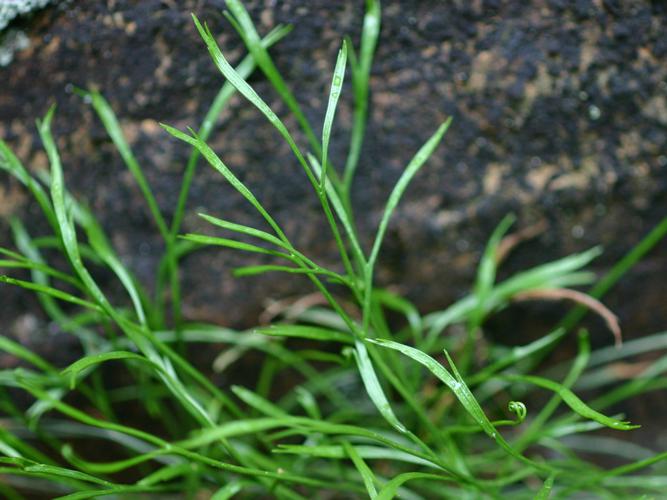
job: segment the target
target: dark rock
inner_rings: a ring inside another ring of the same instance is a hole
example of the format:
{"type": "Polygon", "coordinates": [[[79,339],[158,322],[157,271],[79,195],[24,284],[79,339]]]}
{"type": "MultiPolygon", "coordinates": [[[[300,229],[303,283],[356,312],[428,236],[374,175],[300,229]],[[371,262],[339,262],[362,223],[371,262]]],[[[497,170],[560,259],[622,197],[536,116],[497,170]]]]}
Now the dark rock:
{"type": "MultiPolygon", "coordinates": [[[[535,0],[526,3],[488,0],[473,2],[387,2],[383,10],[383,28],[373,72],[370,120],[354,195],[361,233],[368,245],[387,196],[407,161],[447,115],[456,118],[441,148],[415,180],[393,222],[378,276],[381,283],[398,285],[426,311],[444,307],[470,287],[479,253],[494,226],[510,210],[518,213],[522,226],[546,219],[549,230],[540,238],[527,244],[506,263],[508,272],[600,244],[607,249],[596,268],[603,272],[638,241],[663,215],[667,196],[667,13],[662,2],[535,0]]],[[[46,166],[33,123],[53,102],[59,103],[55,126],[69,188],[90,203],[125,261],[147,282],[153,275],[162,245],[138,191],[92,110],[71,92],[71,85],[100,88],[116,110],[167,218],[171,218],[188,149],[162,132],[156,121],[195,128],[222,82],[188,16],[191,10],[207,21],[231,60],[238,60],[244,52],[238,36],[220,13],[223,1],[112,0],[71,3],[67,9],[52,7],[13,26],[26,32],[32,44],[0,72],[0,134],[34,170],[46,166]]],[[[302,172],[277,134],[247,102],[234,97],[211,144],[274,214],[301,249],[325,263],[336,263],[332,241],[302,172]]],[[[294,1],[247,2],[262,34],[280,22],[294,24],[294,31],[271,51],[277,64],[317,130],[322,120],[334,58],[344,34],[358,41],[363,2],[294,1]]],[[[230,267],[249,262],[247,257],[216,249],[184,261],[185,315],[237,326],[253,324],[267,298],[301,294],[310,289],[305,280],[271,276],[240,281],[230,277],[230,267]]],[[[610,297],[631,337],[665,327],[665,307],[648,314],[643,308],[665,294],[661,272],[636,271],[643,277],[610,297]]],[[[195,180],[189,206],[235,221],[260,224],[248,205],[217,174],[202,164],[195,180]]],[[[330,155],[336,165],[343,164],[351,114],[351,91],[346,85],[330,155]]],[[[23,196],[6,202],[17,185],[3,177],[2,210],[27,219],[39,235],[38,216],[23,196]]],[[[20,301],[24,294],[3,286],[0,319],[7,325],[35,307],[20,301]]],[[[250,82],[284,118],[286,110],[262,75],[255,73],[250,82]]],[[[642,269],[666,269],[665,244],[642,269]]],[[[213,231],[195,217],[187,217],[184,230],[213,231]]],[[[1,241],[9,242],[8,224],[1,222],[1,241]]]]}

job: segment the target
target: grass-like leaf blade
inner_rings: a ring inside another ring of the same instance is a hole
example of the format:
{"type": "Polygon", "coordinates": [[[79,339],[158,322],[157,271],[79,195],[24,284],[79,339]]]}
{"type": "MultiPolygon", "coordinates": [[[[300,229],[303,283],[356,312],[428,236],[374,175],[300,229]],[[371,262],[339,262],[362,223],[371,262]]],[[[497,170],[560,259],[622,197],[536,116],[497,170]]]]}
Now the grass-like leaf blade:
{"type": "Polygon", "coordinates": [[[343,448],[350,459],[351,459],[363,480],[364,484],[370,498],[375,498],[377,494],[377,490],[375,484],[377,481],[372,471],[365,462],[353,445],[346,441],[343,441],[343,448]]]}
{"type": "Polygon", "coordinates": [[[419,170],[431,156],[447,131],[452,121],[451,116],[441,125],[433,135],[420,149],[408,164],[392,191],[387,202],[380,221],[368,262],[368,267],[373,267],[376,260],[391,217],[401,198],[411,181],[419,170]]]}
{"type": "Polygon", "coordinates": [[[396,496],[401,485],[408,481],[421,479],[422,480],[452,481],[451,477],[419,472],[407,472],[397,476],[384,485],[374,500],[391,500],[396,496]]]}
{"type": "Polygon", "coordinates": [[[133,154],[115,114],[108,102],[99,92],[94,90],[81,93],[89,98],[94,110],[95,110],[122,158],[138,185],[148,205],[151,214],[162,236],[166,239],[168,238],[169,230],[155,198],[141,167],[133,154]]]}
{"type": "Polygon", "coordinates": [[[30,290],[48,295],[60,300],[81,306],[95,311],[102,312],[102,308],[96,304],[80,298],[68,293],[49,286],[42,285],[28,281],[17,279],[2,275],[0,278],[0,283],[4,283],[18,286],[30,290]]]}
{"type": "Polygon", "coordinates": [[[271,336],[302,338],[312,340],[338,342],[348,344],[354,343],[354,339],[350,334],[320,327],[300,325],[279,324],[275,324],[268,327],[256,329],[256,331],[263,334],[271,336]]]}
{"type": "MultiPolygon", "coordinates": [[[[456,371],[454,375],[450,374],[444,367],[429,355],[417,349],[393,341],[377,339],[370,341],[381,346],[398,351],[418,362],[449,387],[476,423],[510,455],[524,462],[539,468],[545,467],[533,462],[516,452],[497,431],[488,418],[472,393],[456,371]]],[[[454,371],[454,364],[450,363],[454,371]]]]}
{"type": "MultiPolygon", "coordinates": [[[[257,64],[279,94],[295,117],[314,152],[320,156],[321,146],[306,117],[300,108],[298,103],[274,64],[270,55],[260,42],[260,38],[249,15],[242,2],[238,0],[227,0],[226,4],[232,15],[227,17],[238,31],[257,64]]],[[[223,72],[227,78],[231,81],[230,77],[223,72]]],[[[214,58],[218,65],[218,60],[214,58]]]]}
{"type": "Polygon", "coordinates": [[[530,375],[523,375],[509,374],[502,377],[512,381],[528,383],[549,390],[558,394],[567,405],[575,412],[583,417],[593,420],[608,427],[618,430],[632,430],[640,427],[639,425],[635,425],[608,417],[594,410],[587,405],[570,390],[554,381],[541,377],[530,375]]]}
{"type": "Polygon", "coordinates": [[[108,352],[90,355],[79,359],[61,371],[61,375],[70,378],[70,386],[74,389],[79,374],[89,368],[108,361],[121,360],[132,360],[150,364],[155,370],[159,371],[162,369],[143,356],[135,353],[124,351],[112,351],[108,352]]]}
{"type": "Polygon", "coordinates": [[[188,234],[181,236],[182,239],[204,245],[208,245],[221,246],[249,252],[253,253],[257,253],[284,257],[288,257],[288,254],[268,249],[251,244],[230,239],[210,236],[197,234],[188,234]]]}
{"type": "Polygon", "coordinates": [[[328,160],[328,151],[332,126],[339,98],[341,94],[344,79],[347,56],[347,46],[344,41],[338,55],[333,75],[327,108],[323,125],[322,138],[322,159],[321,164],[323,168],[320,178],[320,190],[324,190],[324,186],[327,178],[328,160]]]}
{"type": "Polygon", "coordinates": [[[370,73],[373,57],[379,36],[381,24],[381,6],[379,0],[367,0],[365,9],[359,54],[358,59],[355,55],[351,43],[349,49],[351,56],[352,79],[354,99],[354,107],[353,126],[350,141],[350,147],[344,168],[343,181],[343,192],[344,198],[349,204],[349,193],[359,160],[365,132],[368,110],[370,73]]]}
{"type": "Polygon", "coordinates": [[[354,356],[364,385],[369,396],[378,410],[389,424],[401,433],[406,433],[407,429],[398,419],[393,411],[389,402],[383,390],[369,356],[366,346],[362,341],[356,340],[355,343],[354,356]]]}

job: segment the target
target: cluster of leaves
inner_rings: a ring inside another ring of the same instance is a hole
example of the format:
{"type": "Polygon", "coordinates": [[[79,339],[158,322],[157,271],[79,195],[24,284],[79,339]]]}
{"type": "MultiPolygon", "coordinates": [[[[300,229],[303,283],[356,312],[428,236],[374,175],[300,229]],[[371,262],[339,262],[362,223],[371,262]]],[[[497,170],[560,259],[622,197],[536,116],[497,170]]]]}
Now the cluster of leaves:
{"type": "Polygon", "coordinates": [[[582,269],[600,252],[595,249],[530,269],[497,283],[496,272],[512,217],[502,220],[484,252],[472,293],[444,310],[422,316],[410,301],[374,285],[374,271],[389,221],[409,183],[439,145],[451,121],[447,120],[412,158],[389,197],[370,250],[363,249],[355,224],[350,192],[362,145],[367,115],[369,75],[380,26],[380,2],[368,0],[358,54],[349,38],[343,43],[336,62],[321,138],[317,137],[267,51],[290,31],[280,26],[261,39],[241,2],[227,0],[227,17],[242,38],[250,54],[235,68],[230,65],[208,28],[193,18],[214,62],[226,80],[198,131],[185,132],[163,125],[170,134],[192,147],[173,219],[168,225],[108,103],[98,92],[84,92],[137,183],[166,245],[152,295],[143,287],[118,257],[91,211],[67,192],[57,147],[51,133],[53,108],[38,125],[51,170],[33,177],[5,143],[0,142],[0,167],[24,184],[40,206],[52,233],[34,238],[19,220],[11,220],[17,251],[2,249],[1,267],[29,270],[29,281],[3,275],[1,281],[36,292],[49,318],[79,341],[84,355],[69,367],[58,367],[10,339],[0,336],[0,349],[23,361],[21,368],[1,370],[0,490],[6,498],[23,498],[22,491],[73,499],[136,494],[228,498],[238,494],[245,497],[310,498],[328,493],[378,498],[565,497],[580,491],[616,498],[638,493],[657,494],[667,486],[666,453],[658,454],[616,438],[594,433],[603,427],[625,432],[637,426],[599,412],[634,395],[667,387],[667,356],[659,357],[634,378],[619,385],[611,366],[619,360],[667,346],[667,332],[592,352],[585,332],[580,332],[578,356],[540,376],[540,363],[587,312],[578,306],[549,335],[513,349],[491,344],[483,359],[475,359],[474,344],[487,317],[517,297],[551,296],[574,298],[589,308],[606,311],[597,300],[667,233],[667,218],[585,295],[567,288],[595,283],[595,275],[582,269]],[[317,197],[342,259],[339,269],[325,268],[294,247],[280,224],[207,143],[224,105],[236,91],[257,108],[287,142],[317,197]],[[284,321],[252,331],[234,331],[213,325],[189,323],[181,314],[179,262],[188,255],[210,245],[273,257],[275,264],[237,268],[238,276],[270,272],[301,274],[310,280],[326,305],[284,310],[284,321]],[[180,233],[191,182],[201,156],[265,219],[266,229],[245,226],[202,213],[204,220],[238,238],[180,233]],[[213,367],[219,373],[259,351],[262,361],[256,386],[221,388],[182,355],[191,347],[205,344],[225,346],[213,367]],[[342,172],[327,157],[330,135],[348,64],[351,69],[354,114],[349,153],[342,172]],[[245,80],[257,66],[264,73],[296,119],[311,151],[304,153],[287,128],[245,80]],[[127,298],[109,297],[93,276],[98,268],[107,268],[121,284],[127,298]],[[576,452],[611,453],[626,465],[606,470],[580,457],[576,452]],[[552,396],[542,408],[529,408],[511,396],[529,396],[531,390],[546,390],[552,396]],[[114,460],[102,462],[83,458],[92,443],[107,447],[114,460]],[[593,389],[602,394],[587,405],[572,391],[593,389]],[[145,421],[133,426],[127,408],[143,408],[145,421]],[[487,414],[502,414],[499,400],[515,418],[491,420],[487,414]],[[66,266],[48,263],[54,252],[66,257],[66,266]],[[26,408],[15,396],[22,390],[33,397],[26,408]],[[292,381],[289,391],[277,391],[277,380],[292,381]],[[466,333],[456,336],[451,325],[466,333]]]}

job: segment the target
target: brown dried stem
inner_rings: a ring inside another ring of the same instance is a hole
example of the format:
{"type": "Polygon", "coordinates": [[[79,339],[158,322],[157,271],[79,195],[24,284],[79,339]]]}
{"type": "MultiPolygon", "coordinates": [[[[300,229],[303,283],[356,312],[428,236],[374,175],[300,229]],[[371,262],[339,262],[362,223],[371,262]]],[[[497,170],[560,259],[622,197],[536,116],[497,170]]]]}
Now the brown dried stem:
{"type": "Polygon", "coordinates": [[[556,288],[554,289],[542,289],[529,291],[520,293],[514,296],[513,300],[517,301],[536,300],[570,300],[586,307],[600,316],[605,322],[613,334],[615,339],[615,345],[619,348],[622,344],[622,339],[621,330],[617,316],[603,304],[596,299],[582,292],[570,289],[562,288],[556,288]]]}

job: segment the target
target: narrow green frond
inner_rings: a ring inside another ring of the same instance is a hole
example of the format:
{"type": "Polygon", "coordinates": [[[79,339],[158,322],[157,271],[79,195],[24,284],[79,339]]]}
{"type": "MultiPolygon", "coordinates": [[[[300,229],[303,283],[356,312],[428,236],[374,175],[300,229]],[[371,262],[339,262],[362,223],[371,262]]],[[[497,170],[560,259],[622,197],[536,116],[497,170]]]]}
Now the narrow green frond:
{"type": "Polygon", "coordinates": [[[321,152],[321,147],[313,130],[292,93],[279,72],[267,50],[259,43],[260,38],[249,15],[242,2],[238,0],[227,0],[226,4],[232,14],[227,16],[242,38],[246,46],[262,71],[271,83],[295,117],[306,137],[310,146],[318,156],[321,152]]]}
{"type": "MultiPolygon", "coordinates": [[[[255,91],[236,71],[227,61],[210,31],[201,25],[198,19],[193,15],[194,22],[202,38],[205,42],[208,48],[210,54],[219,70],[231,84],[267,118],[270,123],[274,126],[289,145],[305,172],[312,186],[317,189],[317,183],[302,154],[291,135],[283,123],[272,110],[259,96],[255,91]]],[[[254,54],[256,61],[259,55],[254,54]]]]}
{"type": "Polygon", "coordinates": [[[452,478],[447,476],[439,476],[432,474],[417,472],[409,472],[398,475],[386,484],[383,487],[375,498],[375,500],[390,500],[395,498],[401,485],[408,481],[420,479],[423,480],[448,481],[452,481],[452,478]]]}
{"type": "Polygon", "coordinates": [[[377,492],[375,485],[378,482],[372,471],[364,461],[353,445],[346,441],[343,441],[343,448],[350,459],[351,459],[362,478],[366,489],[370,498],[376,498],[377,492]]]}
{"type": "Polygon", "coordinates": [[[450,116],[438,129],[435,133],[420,149],[408,164],[392,191],[389,197],[386,205],[376,234],[374,243],[369,257],[367,266],[371,268],[374,266],[376,260],[391,217],[401,198],[411,181],[419,170],[431,156],[439,144],[450,125],[452,121],[450,116]]]}
{"type": "Polygon", "coordinates": [[[407,429],[398,419],[393,411],[389,402],[381,386],[374,368],[370,359],[365,345],[363,341],[355,340],[354,357],[357,363],[358,369],[368,395],[373,402],[375,406],[388,423],[399,432],[406,433],[407,429]]]}
{"type": "Polygon", "coordinates": [[[501,377],[511,381],[522,382],[534,385],[549,390],[558,394],[571,409],[583,417],[588,418],[611,428],[618,430],[631,430],[641,427],[638,425],[633,425],[628,422],[621,421],[606,416],[594,410],[587,405],[570,390],[558,383],[544,378],[531,375],[512,375],[508,374],[501,377]]]}
{"type": "Polygon", "coordinates": [[[321,164],[323,168],[320,178],[320,190],[323,191],[327,177],[328,159],[328,151],[331,132],[333,122],[339,98],[341,94],[343,85],[347,58],[347,44],[344,42],[339,52],[334,71],[327,108],[324,121],[322,135],[322,159],[321,164]]]}
{"type": "Polygon", "coordinates": [[[27,187],[39,205],[49,224],[56,234],[58,233],[58,225],[56,219],[54,210],[48,195],[38,181],[31,176],[27,170],[5,142],[0,139],[0,168],[8,172],[21,182],[25,186],[27,187]]]}
{"type": "Polygon", "coordinates": [[[236,190],[256,209],[273,229],[279,237],[284,238],[282,231],[278,225],[252,193],[230,170],[213,150],[200,138],[191,130],[192,135],[186,134],[174,128],[164,124],[160,125],[173,136],[197,148],[204,157],[214,169],[221,173],[224,177],[232,186],[236,190]]]}
{"type": "Polygon", "coordinates": [[[290,249],[283,241],[268,233],[251,227],[231,222],[205,214],[200,213],[199,216],[208,222],[218,227],[250,236],[255,237],[289,251],[290,249]]]}
{"type": "Polygon", "coordinates": [[[350,146],[344,169],[343,180],[343,190],[347,208],[351,214],[351,209],[349,200],[351,187],[356,171],[360,156],[365,132],[368,110],[370,74],[374,54],[379,36],[381,24],[381,9],[379,0],[368,0],[366,4],[366,11],[364,17],[361,39],[360,53],[358,59],[350,42],[349,50],[352,72],[352,78],[354,97],[354,109],[353,126],[350,141],[350,146]]]}
{"type": "Polygon", "coordinates": [[[180,237],[183,238],[182,239],[202,245],[209,245],[220,246],[251,252],[288,258],[289,255],[281,252],[270,250],[254,245],[230,239],[196,234],[187,234],[180,237]]]}
{"type": "Polygon", "coordinates": [[[293,337],[313,340],[324,341],[338,342],[346,344],[351,344],[355,341],[350,334],[320,327],[300,325],[282,324],[275,324],[268,327],[256,329],[257,332],[265,335],[283,337],[293,337]]]}
{"type": "Polygon", "coordinates": [[[93,108],[98,115],[115,146],[138,185],[148,205],[151,214],[163,238],[168,239],[169,231],[156,200],[140,165],[136,159],[125,137],[120,124],[112,108],[103,96],[99,92],[94,91],[81,92],[85,97],[89,98],[93,108]]]}
{"type": "Polygon", "coordinates": [[[54,288],[23,280],[17,279],[2,275],[0,278],[0,283],[4,283],[21,287],[33,291],[51,296],[57,299],[87,308],[95,311],[102,312],[102,308],[96,304],[80,298],[63,291],[54,288]]]}
{"type": "Polygon", "coordinates": [[[474,293],[478,304],[475,310],[471,315],[469,329],[473,331],[482,324],[486,310],[484,306],[486,301],[492,290],[496,276],[497,261],[496,256],[501,240],[507,232],[516,218],[512,215],[507,215],[500,223],[494,231],[488,242],[479,264],[474,293]]]}
{"type": "Polygon", "coordinates": [[[112,351],[86,356],[81,358],[61,371],[61,375],[70,379],[70,388],[74,388],[81,377],[79,375],[91,368],[108,361],[127,360],[139,361],[144,363],[148,363],[152,368],[159,372],[162,369],[144,356],[135,353],[122,351],[112,351]]]}

